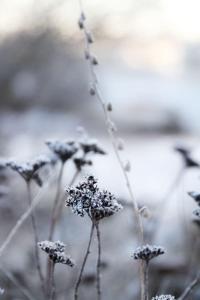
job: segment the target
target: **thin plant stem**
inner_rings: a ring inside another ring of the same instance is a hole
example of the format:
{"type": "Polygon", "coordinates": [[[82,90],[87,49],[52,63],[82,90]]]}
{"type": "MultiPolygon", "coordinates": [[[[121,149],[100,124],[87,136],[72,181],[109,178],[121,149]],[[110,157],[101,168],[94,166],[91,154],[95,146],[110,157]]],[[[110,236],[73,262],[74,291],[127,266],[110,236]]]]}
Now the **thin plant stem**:
{"type": "Polygon", "coordinates": [[[187,298],[194,289],[200,282],[200,272],[198,272],[194,280],[189,284],[181,295],[178,299],[179,300],[183,300],[187,298]]]}
{"type": "Polygon", "coordinates": [[[99,223],[96,223],[96,230],[97,234],[98,248],[98,256],[96,269],[97,269],[97,298],[99,300],[101,300],[101,293],[102,295],[101,288],[101,237],[100,232],[99,223]]]}
{"type": "MultiPolygon", "coordinates": [[[[101,93],[99,86],[98,78],[95,70],[94,65],[91,59],[91,50],[90,43],[88,39],[88,31],[86,27],[84,21],[83,26],[84,38],[85,42],[85,46],[86,50],[89,55],[89,60],[88,58],[90,72],[92,83],[92,87],[99,102],[102,108],[104,116],[107,131],[110,137],[113,148],[124,178],[126,186],[130,196],[136,222],[138,229],[138,240],[141,245],[144,243],[144,236],[143,225],[141,215],[139,211],[137,202],[135,198],[127,171],[124,166],[123,160],[119,152],[117,139],[115,131],[114,125],[110,117],[110,115],[107,109],[107,103],[104,99],[101,93]]],[[[144,275],[142,272],[142,262],[140,265],[141,274],[140,278],[141,284],[141,299],[144,300],[144,275]]],[[[79,0],[79,4],[81,13],[81,15],[85,17],[83,6],[81,0],[79,0]]]]}
{"type": "Polygon", "coordinates": [[[3,274],[4,272],[4,274],[17,288],[25,297],[26,299],[31,300],[35,300],[34,297],[30,294],[29,290],[20,284],[13,274],[12,274],[1,266],[0,265],[0,269],[3,274]]]}
{"type": "Polygon", "coordinates": [[[54,275],[55,269],[55,264],[52,260],[51,263],[51,269],[50,267],[51,273],[50,279],[49,292],[50,290],[49,300],[54,300],[56,295],[56,288],[54,275]]]}
{"type": "Polygon", "coordinates": [[[27,219],[28,219],[32,212],[35,208],[40,202],[43,198],[42,196],[46,191],[50,184],[53,180],[55,178],[55,174],[52,174],[43,187],[37,194],[34,198],[33,198],[31,206],[25,211],[17,221],[13,228],[11,230],[7,237],[4,241],[2,245],[0,247],[0,259],[4,253],[11,242],[17,233],[18,231],[27,219]]]}
{"type": "Polygon", "coordinates": [[[63,165],[61,165],[58,177],[56,190],[56,194],[54,199],[52,211],[50,221],[50,227],[49,236],[48,240],[51,241],[53,237],[54,232],[57,220],[56,217],[56,211],[57,207],[59,204],[61,190],[62,176],[63,178],[64,163],[61,164],[63,165]]]}
{"type": "Polygon", "coordinates": [[[144,299],[147,300],[149,299],[149,263],[150,262],[146,261],[144,263],[144,270],[145,286],[145,292],[144,299]]]}
{"type": "Polygon", "coordinates": [[[83,274],[84,270],[88,257],[90,253],[90,249],[93,235],[94,229],[94,224],[92,221],[92,224],[90,234],[89,240],[87,248],[83,261],[80,271],[77,282],[76,283],[74,293],[74,300],[78,300],[79,296],[79,289],[83,274]]]}
{"type": "MultiPolygon", "coordinates": [[[[39,252],[38,245],[39,240],[36,223],[36,219],[34,211],[32,211],[31,216],[31,220],[33,232],[34,240],[34,248],[36,264],[37,270],[39,277],[41,285],[42,290],[45,297],[46,292],[45,291],[45,282],[41,267],[39,252]]],[[[31,188],[30,184],[31,185],[30,181],[28,182],[27,183],[27,190],[29,206],[30,208],[32,204],[31,188]]]]}

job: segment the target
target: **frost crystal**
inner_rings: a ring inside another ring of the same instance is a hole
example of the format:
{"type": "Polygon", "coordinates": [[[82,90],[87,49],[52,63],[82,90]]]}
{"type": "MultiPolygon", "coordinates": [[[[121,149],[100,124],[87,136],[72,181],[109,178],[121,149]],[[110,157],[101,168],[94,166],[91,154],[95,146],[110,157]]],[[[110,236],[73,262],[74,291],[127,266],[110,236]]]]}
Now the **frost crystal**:
{"type": "Polygon", "coordinates": [[[154,297],[153,296],[152,300],[175,300],[175,297],[171,295],[162,295],[154,297]]]}
{"type": "Polygon", "coordinates": [[[71,267],[75,266],[73,261],[65,252],[65,244],[59,241],[55,242],[47,241],[43,241],[38,243],[38,247],[49,255],[49,258],[55,263],[60,263],[65,264],[71,267]]]}
{"type": "Polygon", "coordinates": [[[134,259],[139,259],[143,260],[148,261],[156,257],[165,253],[165,251],[163,247],[157,246],[146,245],[141,247],[140,247],[136,249],[133,255],[134,259]]]}
{"type": "Polygon", "coordinates": [[[58,156],[62,162],[65,162],[71,158],[77,152],[79,148],[76,142],[72,141],[61,142],[59,141],[47,141],[46,143],[50,150],[58,156]]]}
{"type": "Polygon", "coordinates": [[[44,156],[38,156],[37,158],[28,162],[20,163],[14,162],[16,161],[11,161],[7,163],[7,167],[8,165],[12,170],[17,172],[26,182],[29,182],[31,180],[35,180],[38,185],[41,186],[42,186],[42,181],[38,173],[39,170],[46,165],[51,163],[50,159],[48,157],[44,156]]]}
{"type": "Polygon", "coordinates": [[[70,206],[73,212],[78,215],[83,217],[86,213],[93,221],[98,221],[105,217],[110,216],[119,211],[122,207],[117,201],[115,197],[110,192],[106,191],[102,191],[98,188],[96,179],[92,176],[88,176],[83,183],[81,183],[74,188],[67,189],[67,193],[68,197],[66,201],[66,206],[70,206]]]}

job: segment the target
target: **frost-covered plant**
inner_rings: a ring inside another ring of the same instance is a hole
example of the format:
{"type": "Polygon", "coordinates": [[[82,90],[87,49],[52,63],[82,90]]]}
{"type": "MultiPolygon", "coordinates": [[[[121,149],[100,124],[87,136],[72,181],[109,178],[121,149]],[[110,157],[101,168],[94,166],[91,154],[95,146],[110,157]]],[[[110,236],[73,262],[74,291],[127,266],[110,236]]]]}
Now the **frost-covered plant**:
{"type": "Polygon", "coordinates": [[[163,247],[152,245],[148,245],[147,243],[147,245],[140,247],[139,247],[135,250],[133,255],[134,259],[138,260],[139,259],[143,260],[147,262],[148,262],[152,259],[156,257],[165,253],[165,251],[163,247]]]}
{"type": "Polygon", "coordinates": [[[198,162],[192,158],[191,153],[191,151],[185,147],[181,146],[177,146],[173,149],[179,153],[180,153],[183,159],[185,167],[187,168],[191,168],[198,167],[200,166],[198,162]]]}
{"type": "Polygon", "coordinates": [[[101,245],[99,225],[99,221],[104,218],[112,215],[122,209],[122,206],[118,202],[113,194],[112,194],[106,190],[100,190],[97,184],[97,180],[92,176],[87,176],[86,180],[76,186],[67,189],[67,196],[66,205],[72,208],[72,212],[82,217],[86,215],[92,220],[92,224],[89,241],[87,249],[82,265],[78,279],[75,288],[74,299],[77,300],[78,298],[78,293],[85,265],[90,251],[90,247],[92,239],[94,228],[95,226],[97,235],[98,243],[98,249],[97,272],[97,291],[98,299],[101,299],[101,286],[100,277],[101,255],[101,245]]]}
{"type": "Polygon", "coordinates": [[[161,296],[156,296],[151,299],[153,300],[175,300],[175,297],[171,295],[159,295],[161,296]]]}
{"type": "Polygon", "coordinates": [[[163,247],[152,245],[148,245],[149,244],[139,247],[134,251],[133,256],[134,259],[143,261],[144,275],[144,282],[145,286],[144,293],[144,300],[148,300],[149,299],[148,295],[148,291],[149,287],[148,288],[149,266],[149,262],[153,259],[165,253],[165,251],[163,247]]]}
{"type": "Polygon", "coordinates": [[[82,217],[87,214],[93,222],[97,222],[105,217],[111,216],[123,208],[118,202],[113,194],[112,194],[106,190],[100,190],[97,184],[97,180],[92,176],[88,176],[85,181],[74,187],[67,189],[67,194],[68,196],[66,202],[66,206],[71,206],[73,213],[74,213],[82,217]]]}
{"type": "Polygon", "coordinates": [[[42,180],[39,174],[39,171],[45,166],[52,163],[52,161],[48,156],[42,155],[44,156],[39,156],[34,159],[31,160],[26,162],[19,163],[15,161],[13,161],[7,162],[7,166],[11,168],[12,170],[16,172],[28,183],[32,180],[33,180],[40,186],[42,186],[42,180]]]}
{"type": "Polygon", "coordinates": [[[66,248],[65,244],[59,241],[54,242],[45,240],[45,241],[38,242],[38,247],[47,254],[51,263],[50,273],[48,285],[49,285],[47,288],[49,292],[48,295],[48,299],[53,300],[55,297],[56,290],[54,276],[55,265],[60,263],[68,266],[73,267],[75,264],[71,257],[65,253],[65,248],[66,248]]]}
{"type": "Polygon", "coordinates": [[[72,158],[74,154],[78,151],[79,148],[77,143],[74,141],[60,141],[56,140],[58,141],[47,141],[46,143],[49,148],[53,153],[57,155],[60,160],[64,163],[68,160],[72,158]]]}

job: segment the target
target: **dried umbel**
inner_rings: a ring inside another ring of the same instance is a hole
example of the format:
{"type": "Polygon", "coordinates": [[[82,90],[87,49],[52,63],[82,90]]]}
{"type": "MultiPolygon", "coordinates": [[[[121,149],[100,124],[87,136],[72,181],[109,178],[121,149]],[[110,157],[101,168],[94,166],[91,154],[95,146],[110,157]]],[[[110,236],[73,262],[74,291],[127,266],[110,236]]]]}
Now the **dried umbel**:
{"type": "Polygon", "coordinates": [[[106,191],[101,191],[97,185],[97,180],[92,176],[88,176],[86,180],[75,187],[67,189],[67,193],[68,197],[66,201],[66,206],[71,206],[73,213],[83,217],[86,213],[90,217],[92,221],[98,221],[105,217],[111,216],[123,208],[117,201],[115,197],[110,192],[106,191]]]}
{"type": "Polygon", "coordinates": [[[50,150],[59,157],[59,158],[63,163],[72,158],[74,154],[78,151],[79,147],[77,143],[74,141],[68,141],[64,142],[58,141],[47,141],[46,143],[50,150]]]}
{"type": "Polygon", "coordinates": [[[175,297],[171,295],[159,295],[161,296],[156,296],[151,299],[153,300],[175,300],[175,297]]]}
{"type": "Polygon", "coordinates": [[[85,140],[80,142],[80,146],[84,153],[86,154],[90,153],[104,155],[107,153],[98,145],[96,140],[93,140],[87,139],[85,140]]]}
{"type": "Polygon", "coordinates": [[[133,255],[134,259],[138,260],[139,259],[147,261],[147,262],[156,257],[165,253],[165,251],[163,247],[151,245],[144,245],[146,246],[139,247],[136,249],[133,255]]]}
{"type": "Polygon", "coordinates": [[[181,146],[178,146],[174,148],[175,150],[176,151],[180,153],[184,161],[185,166],[189,168],[194,167],[198,167],[200,166],[199,163],[194,160],[191,156],[191,155],[190,151],[186,148],[181,146]]]}
{"type": "Polygon", "coordinates": [[[77,170],[80,171],[81,171],[84,166],[90,166],[92,165],[92,161],[84,158],[85,157],[75,157],[73,160],[77,170]]]}
{"type": "Polygon", "coordinates": [[[32,180],[36,181],[36,183],[40,186],[42,186],[42,181],[39,175],[39,173],[40,169],[48,164],[52,163],[51,162],[49,158],[45,156],[40,156],[32,160],[28,161],[30,162],[18,163],[14,161],[11,161],[7,163],[7,166],[11,168],[12,170],[17,172],[26,182],[30,182],[32,180]]]}
{"type": "Polygon", "coordinates": [[[73,261],[65,252],[65,244],[59,241],[55,242],[47,241],[42,241],[38,243],[38,247],[42,250],[47,253],[49,257],[55,264],[58,263],[64,264],[69,266],[72,267],[74,266],[74,262],[73,261]]]}
{"type": "Polygon", "coordinates": [[[188,195],[191,196],[197,203],[199,207],[200,205],[200,193],[196,192],[189,192],[188,195]]]}

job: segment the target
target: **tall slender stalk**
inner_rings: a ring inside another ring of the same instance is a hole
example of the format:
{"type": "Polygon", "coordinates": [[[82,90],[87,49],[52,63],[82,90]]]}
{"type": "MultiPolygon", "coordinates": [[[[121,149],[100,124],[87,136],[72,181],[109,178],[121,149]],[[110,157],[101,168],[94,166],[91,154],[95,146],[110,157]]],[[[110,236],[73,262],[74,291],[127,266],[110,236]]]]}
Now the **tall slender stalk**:
{"type": "Polygon", "coordinates": [[[59,173],[58,177],[57,182],[56,192],[53,204],[53,206],[50,221],[50,228],[48,240],[50,241],[52,240],[55,229],[56,223],[57,222],[56,213],[57,208],[60,202],[61,186],[63,174],[64,167],[64,163],[62,162],[59,173]]]}
{"type": "MultiPolygon", "coordinates": [[[[31,220],[33,232],[34,240],[34,248],[36,264],[37,270],[39,277],[41,285],[41,286],[44,296],[46,295],[45,288],[45,282],[41,267],[40,258],[39,254],[38,245],[39,239],[37,230],[36,219],[34,211],[32,211],[31,214],[31,220]]],[[[31,190],[31,184],[29,180],[27,183],[27,190],[29,207],[31,207],[32,203],[31,190]]]]}
{"type": "Polygon", "coordinates": [[[185,300],[190,294],[194,289],[200,282],[200,272],[198,272],[194,280],[189,284],[181,295],[178,299],[179,300],[185,300]]]}
{"type": "Polygon", "coordinates": [[[145,293],[144,298],[145,300],[149,300],[149,263],[150,262],[146,261],[144,263],[144,270],[145,286],[145,293]]]}
{"type": "Polygon", "coordinates": [[[94,226],[95,226],[93,222],[92,223],[90,234],[89,240],[87,248],[83,261],[80,271],[75,287],[74,294],[74,300],[78,300],[79,294],[79,289],[83,274],[84,270],[88,257],[90,253],[90,249],[93,235],[94,230],[94,226]]]}
{"type": "Polygon", "coordinates": [[[56,288],[54,274],[55,268],[55,264],[51,259],[51,274],[50,278],[49,293],[49,300],[54,300],[56,295],[56,288]]]}
{"type": "MultiPolygon", "coordinates": [[[[143,225],[141,216],[139,212],[138,205],[133,192],[129,177],[122,158],[119,152],[118,145],[118,140],[116,136],[116,132],[114,124],[110,117],[107,107],[108,107],[108,103],[104,99],[101,93],[99,86],[98,78],[94,67],[97,63],[92,59],[93,56],[91,50],[91,42],[92,42],[91,38],[88,38],[88,32],[87,28],[85,24],[85,15],[83,7],[81,0],[79,0],[79,4],[82,18],[83,16],[83,21],[80,28],[82,29],[84,34],[85,46],[88,60],[89,64],[91,78],[92,84],[92,90],[89,90],[91,94],[96,96],[102,108],[105,120],[106,128],[110,137],[113,148],[124,178],[126,186],[130,196],[133,209],[138,229],[138,240],[141,245],[144,243],[144,238],[143,225]]],[[[140,264],[141,282],[141,299],[144,300],[144,276],[143,272],[142,263],[140,264]]]]}
{"type": "Polygon", "coordinates": [[[97,299],[100,300],[101,300],[101,293],[102,295],[101,288],[101,239],[100,232],[99,223],[96,223],[96,228],[98,244],[98,251],[97,268],[97,287],[96,285],[97,289],[97,299]]]}

